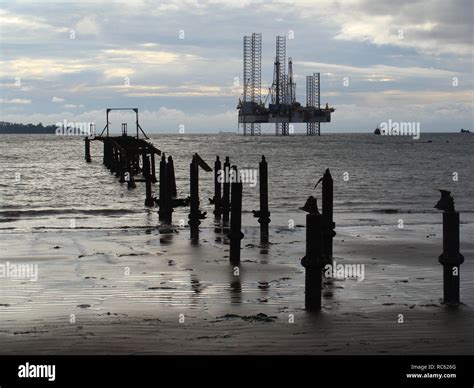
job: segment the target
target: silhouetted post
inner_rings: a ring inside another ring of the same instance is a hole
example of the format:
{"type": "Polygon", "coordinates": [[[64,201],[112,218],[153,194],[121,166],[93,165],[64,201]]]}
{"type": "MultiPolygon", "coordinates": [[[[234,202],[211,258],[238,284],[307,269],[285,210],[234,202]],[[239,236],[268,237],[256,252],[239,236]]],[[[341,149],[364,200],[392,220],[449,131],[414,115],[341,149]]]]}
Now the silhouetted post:
{"type": "Polygon", "coordinates": [[[155,155],[153,151],[152,150],[150,155],[151,167],[151,180],[154,184],[155,183],[157,182],[156,173],[155,159],[155,155]]]}
{"type": "Polygon", "coordinates": [[[324,255],[328,262],[328,263],[332,263],[333,257],[333,239],[336,234],[334,230],[335,226],[333,219],[333,180],[331,175],[329,169],[326,169],[322,179],[322,206],[323,228],[323,237],[324,241],[323,246],[323,251],[324,255]]]}
{"type": "MultiPolygon", "coordinates": [[[[241,230],[242,204],[242,190],[243,192],[242,182],[232,182],[231,187],[231,201],[232,205],[231,208],[230,231],[229,235],[230,241],[230,263],[236,265],[240,263],[241,240],[244,236],[241,230]]],[[[234,171],[237,173],[237,170],[234,171]]]]}
{"type": "Polygon", "coordinates": [[[154,205],[154,201],[152,197],[152,189],[151,184],[152,186],[150,171],[150,164],[149,159],[147,155],[143,154],[142,156],[143,166],[143,174],[145,178],[146,188],[146,193],[145,206],[146,206],[150,207],[154,205]]]}
{"type": "Polygon", "coordinates": [[[201,222],[199,218],[200,214],[199,207],[199,166],[193,155],[193,159],[190,165],[190,212],[188,217],[189,219],[188,223],[190,226],[190,234],[192,240],[197,240],[199,237],[199,226],[201,222]]]}
{"type": "Polygon", "coordinates": [[[85,159],[87,163],[89,163],[91,162],[90,149],[90,141],[89,137],[86,136],[84,140],[85,142],[85,159]]]}
{"type": "Polygon", "coordinates": [[[229,157],[225,157],[224,168],[224,178],[223,187],[222,208],[223,222],[227,223],[229,222],[230,200],[230,184],[229,180],[230,172],[230,162],[229,157]]]}
{"type": "Polygon", "coordinates": [[[450,196],[450,192],[445,190],[440,190],[442,196],[440,200],[434,207],[443,211],[443,252],[439,257],[439,261],[443,266],[443,294],[445,303],[456,304],[460,302],[460,266],[464,261],[463,255],[459,253],[460,247],[460,231],[459,212],[455,211],[453,198],[450,196]]]}
{"type": "Polygon", "coordinates": [[[300,261],[305,270],[305,308],[309,311],[317,311],[321,310],[321,296],[323,256],[323,219],[317,208],[317,203],[315,198],[309,197],[305,206],[301,209],[310,212],[306,216],[306,256],[300,261]]]}
{"type": "Polygon", "coordinates": [[[159,210],[158,212],[160,221],[165,221],[166,209],[167,185],[168,187],[167,178],[167,165],[166,160],[165,153],[162,153],[160,164],[160,173],[159,180],[160,178],[159,195],[159,210]]]}
{"type": "Polygon", "coordinates": [[[165,166],[165,186],[163,194],[163,198],[160,198],[160,209],[163,220],[165,223],[171,225],[172,223],[173,200],[176,196],[176,185],[174,171],[174,165],[173,160],[171,156],[169,156],[168,161],[165,166]]]}
{"type": "Polygon", "coordinates": [[[269,219],[270,213],[268,207],[268,166],[264,156],[262,156],[262,160],[259,164],[259,179],[260,201],[260,211],[253,211],[254,217],[258,217],[258,221],[260,225],[260,237],[261,243],[268,243],[269,239],[269,230],[268,226],[271,220],[269,219]]]}
{"type": "Polygon", "coordinates": [[[216,160],[214,164],[214,196],[213,200],[214,206],[214,214],[216,219],[221,219],[222,209],[221,186],[221,183],[218,175],[222,174],[221,167],[222,169],[221,162],[219,156],[216,156],[216,160]]]}

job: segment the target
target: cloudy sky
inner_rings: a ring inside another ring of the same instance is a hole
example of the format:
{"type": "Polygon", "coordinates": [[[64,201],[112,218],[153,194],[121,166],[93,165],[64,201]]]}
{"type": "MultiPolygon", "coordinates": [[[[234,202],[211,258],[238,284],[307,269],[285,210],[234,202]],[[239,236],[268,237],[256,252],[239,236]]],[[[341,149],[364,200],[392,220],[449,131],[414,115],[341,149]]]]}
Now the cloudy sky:
{"type": "MultiPolygon", "coordinates": [[[[105,107],[139,107],[142,125],[147,132],[177,132],[180,125],[184,125],[186,132],[232,131],[238,127],[236,106],[242,90],[234,84],[235,77],[242,78],[242,36],[254,32],[263,33],[263,53],[262,74],[264,91],[271,84],[276,35],[287,35],[287,54],[293,58],[297,87],[297,100],[305,102],[305,75],[321,72],[321,101],[335,107],[333,122],[322,126],[323,132],[371,132],[379,123],[390,120],[420,122],[422,131],[458,131],[461,127],[473,130],[473,0],[360,0],[356,1],[306,0],[273,1],[221,0],[202,1],[192,0],[151,1],[145,0],[110,1],[0,1],[0,98],[1,120],[6,121],[52,124],[66,120],[74,122],[95,122],[99,130],[105,125],[105,107]]],[[[111,116],[112,125],[118,131],[122,121],[134,122],[131,116],[111,116]]],[[[266,124],[263,131],[273,133],[273,126],[266,124]]],[[[303,131],[305,127],[296,127],[296,131],[303,131]]]]}

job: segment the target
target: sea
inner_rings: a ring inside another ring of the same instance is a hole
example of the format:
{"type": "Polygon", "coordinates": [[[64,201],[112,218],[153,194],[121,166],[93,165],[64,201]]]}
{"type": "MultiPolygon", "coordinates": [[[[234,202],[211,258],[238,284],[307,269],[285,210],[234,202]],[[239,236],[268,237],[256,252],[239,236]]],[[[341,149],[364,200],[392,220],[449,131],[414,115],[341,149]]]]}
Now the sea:
{"type": "MultiPolygon", "coordinates": [[[[461,223],[474,223],[474,135],[454,133],[422,133],[419,139],[406,136],[378,136],[371,134],[324,134],[320,136],[245,136],[229,133],[215,134],[151,134],[150,141],[166,155],[172,155],[175,165],[178,197],[184,198],[189,195],[189,166],[193,154],[198,153],[212,168],[217,155],[223,160],[228,155],[232,164],[245,171],[257,172],[262,155],[267,158],[269,175],[269,203],[272,228],[284,229],[304,224],[306,214],[299,209],[310,195],[315,196],[321,204],[321,185],[314,189],[315,184],[328,168],[334,180],[334,216],[337,226],[368,226],[391,225],[419,225],[441,222],[441,214],[433,207],[440,197],[438,189],[450,190],[454,198],[456,208],[461,214],[461,223]]],[[[8,134],[0,137],[0,233],[78,228],[88,229],[153,228],[159,226],[157,208],[144,207],[145,191],[144,182],[137,182],[137,189],[129,189],[104,167],[102,160],[102,142],[93,141],[91,147],[92,163],[84,161],[84,139],[77,136],[57,136],[53,134],[23,135],[8,134]]],[[[243,182],[243,226],[259,228],[251,210],[259,210],[259,185],[252,181],[243,182]]],[[[213,173],[200,170],[200,209],[207,212],[207,218],[201,223],[201,228],[214,227],[213,205],[208,200],[213,197],[213,173]]],[[[189,208],[176,208],[172,220],[178,227],[187,228],[189,208]]],[[[158,197],[158,182],[153,189],[158,197]]]]}

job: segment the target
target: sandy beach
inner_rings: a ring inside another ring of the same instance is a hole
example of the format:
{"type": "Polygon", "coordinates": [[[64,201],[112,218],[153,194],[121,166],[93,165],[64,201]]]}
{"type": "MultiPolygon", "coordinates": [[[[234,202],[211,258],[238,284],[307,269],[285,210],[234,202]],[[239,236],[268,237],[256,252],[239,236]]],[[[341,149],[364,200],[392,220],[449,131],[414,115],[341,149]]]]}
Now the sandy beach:
{"type": "Polygon", "coordinates": [[[1,236],[1,262],[38,264],[38,280],[2,279],[0,298],[0,354],[350,354],[471,354],[474,347],[474,264],[471,259],[474,249],[474,224],[461,224],[461,251],[467,259],[461,267],[461,305],[454,309],[442,303],[442,267],[437,261],[442,249],[441,225],[418,225],[394,231],[394,226],[367,226],[339,227],[334,242],[334,256],[337,263],[365,265],[365,276],[363,281],[324,279],[323,308],[319,314],[304,311],[304,269],[299,262],[305,251],[303,226],[292,229],[272,227],[269,247],[258,246],[258,228],[245,227],[240,275],[235,277],[234,268],[229,262],[228,239],[210,228],[202,228],[199,245],[190,244],[188,228],[178,229],[172,234],[160,234],[156,228],[130,229],[67,229],[36,231],[32,233],[4,232],[1,236]]]}

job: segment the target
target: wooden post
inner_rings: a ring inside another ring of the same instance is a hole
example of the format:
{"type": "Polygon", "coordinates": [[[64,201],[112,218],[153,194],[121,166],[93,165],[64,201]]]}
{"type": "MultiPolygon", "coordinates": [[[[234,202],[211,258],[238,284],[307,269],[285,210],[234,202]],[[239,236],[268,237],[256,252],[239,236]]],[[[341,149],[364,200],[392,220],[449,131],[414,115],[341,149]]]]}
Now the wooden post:
{"type": "Polygon", "coordinates": [[[443,266],[443,287],[444,303],[457,304],[460,302],[460,270],[459,266],[464,262],[464,257],[459,251],[460,247],[459,228],[459,212],[455,211],[445,211],[443,214],[443,254],[439,256],[439,261],[443,266]]]}
{"type": "Polygon", "coordinates": [[[219,156],[216,156],[216,160],[214,164],[214,196],[213,200],[214,208],[214,214],[216,219],[221,219],[222,209],[221,187],[222,183],[219,178],[220,174],[222,174],[221,167],[221,162],[219,156]]]}
{"type": "Polygon", "coordinates": [[[230,162],[229,157],[225,157],[224,168],[224,175],[223,190],[222,205],[222,209],[223,221],[225,224],[229,222],[230,200],[230,184],[229,180],[230,172],[230,162]]]}
{"type": "MultiPolygon", "coordinates": [[[[230,263],[237,266],[240,262],[241,241],[244,236],[241,230],[242,206],[242,189],[243,191],[242,183],[240,180],[231,183],[231,201],[232,205],[231,208],[230,231],[229,235],[230,241],[230,263]]],[[[237,173],[237,169],[233,170],[237,173]]]]}
{"type": "Polygon", "coordinates": [[[167,185],[168,187],[167,178],[167,166],[165,153],[162,153],[160,164],[159,189],[159,209],[158,213],[160,221],[164,221],[166,217],[166,209],[167,185]]]}
{"type": "Polygon", "coordinates": [[[322,275],[322,249],[323,241],[322,228],[323,224],[322,215],[318,213],[306,214],[306,256],[302,259],[301,263],[305,270],[305,308],[309,311],[317,311],[321,310],[321,297],[322,275]]]}
{"type": "Polygon", "coordinates": [[[260,225],[260,237],[261,243],[268,243],[269,239],[269,230],[268,226],[271,220],[269,219],[270,213],[268,207],[268,166],[264,156],[262,156],[262,160],[259,164],[259,179],[260,201],[260,211],[253,211],[254,217],[258,218],[258,221],[260,225]]]}
{"type": "Polygon", "coordinates": [[[90,149],[90,141],[89,137],[86,136],[84,140],[85,142],[85,159],[87,163],[89,163],[91,162],[90,149]]]}
{"type": "Polygon", "coordinates": [[[150,171],[150,164],[149,159],[147,155],[143,154],[142,156],[143,166],[143,174],[145,178],[146,188],[146,193],[145,206],[150,207],[154,206],[154,201],[152,197],[152,189],[151,184],[152,186],[150,171]]]}
{"type": "Polygon", "coordinates": [[[192,240],[197,240],[199,237],[199,227],[200,223],[199,214],[200,213],[199,208],[199,166],[194,156],[190,166],[190,212],[188,217],[189,219],[188,223],[190,226],[190,234],[192,240]]]}
{"type": "Polygon", "coordinates": [[[333,219],[333,180],[331,175],[329,169],[326,169],[322,179],[322,205],[323,227],[323,253],[328,263],[331,264],[333,260],[333,239],[336,234],[334,230],[335,226],[333,219]]]}

